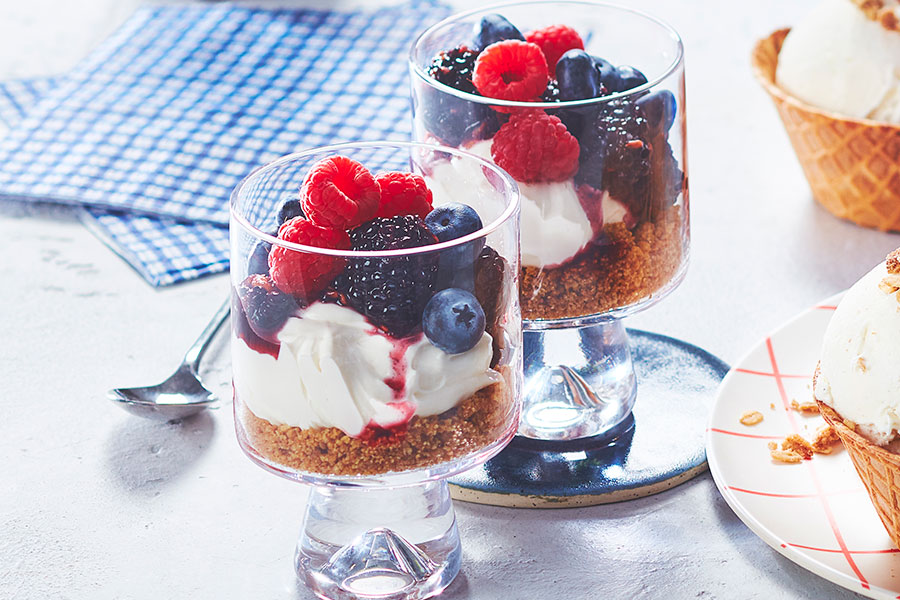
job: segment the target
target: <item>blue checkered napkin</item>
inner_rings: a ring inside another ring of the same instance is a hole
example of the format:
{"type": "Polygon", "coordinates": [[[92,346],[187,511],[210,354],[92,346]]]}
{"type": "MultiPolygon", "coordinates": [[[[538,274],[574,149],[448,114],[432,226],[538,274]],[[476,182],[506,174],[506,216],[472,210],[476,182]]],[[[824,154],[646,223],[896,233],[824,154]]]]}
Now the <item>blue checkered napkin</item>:
{"type": "MultiPolygon", "coordinates": [[[[269,11],[226,7],[164,7],[140,10],[130,22],[52,90],[0,145],[0,196],[93,204],[85,218],[92,229],[154,285],[164,285],[227,269],[227,198],[233,185],[256,165],[289,151],[346,139],[408,138],[409,124],[405,58],[410,41],[419,30],[448,13],[447,7],[422,2],[368,13],[336,13],[317,11],[269,11]],[[191,224],[168,218],[154,218],[152,214],[192,219],[191,224]],[[120,211],[102,210],[99,206],[116,206],[120,211]]],[[[24,87],[0,85],[0,118],[7,114],[3,98],[9,96],[12,106],[30,104],[3,92],[24,87]]]]}
{"type": "Polygon", "coordinates": [[[38,100],[44,94],[53,86],[54,79],[49,78],[40,78],[0,82],[0,125],[10,128],[22,120],[27,112],[38,100]]]}
{"type": "Polygon", "coordinates": [[[93,209],[85,210],[81,221],[108,246],[123,258],[150,283],[155,286],[164,286],[208,275],[227,271],[229,266],[229,239],[228,228],[208,223],[183,223],[173,219],[123,214],[93,209]]]}
{"type": "Polygon", "coordinates": [[[141,9],[113,36],[46,95],[0,143],[0,191],[1,195],[88,204],[189,220],[226,224],[228,195],[239,179],[259,164],[297,149],[345,140],[409,137],[406,58],[411,38],[427,24],[441,17],[447,10],[426,2],[415,4],[354,13],[250,9],[227,6],[165,6],[141,9]]]}

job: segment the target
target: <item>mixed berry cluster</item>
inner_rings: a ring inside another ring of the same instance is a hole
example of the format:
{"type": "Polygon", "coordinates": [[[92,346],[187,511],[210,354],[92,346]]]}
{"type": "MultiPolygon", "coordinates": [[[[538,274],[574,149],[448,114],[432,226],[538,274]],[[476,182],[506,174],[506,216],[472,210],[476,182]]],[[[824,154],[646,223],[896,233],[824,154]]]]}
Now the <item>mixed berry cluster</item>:
{"type": "MultiPolygon", "coordinates": [[[[674,95],[670,91],[638,92],[611,101],[547,110],[487,105],[433,89],[426,89],[422,108],[426,128],[441,142],[457,146],[492,137],[491,158],[521,183],[562,181],[575,177],[577,183],[609,191],[636,214],[645,207],[654,189],[670,194],[662,202],[672,204],[680,191],[682,175],[666,139],[678,109],[674,95]]],[[[598,98],[637,88],[649,82],[646,76],[633,66],[615,66],[605,59],[587,53],[580,34],[567,25],[552,25],[524,34],[501,15],[494,14],[483,17],[475,26],[471,42],[437,54],[426,72],[438,82],[468,94],[517,102],[566,102],[598,98]]]]}
{"type": "MultiPolygon", "coordinates": [[[[396,339],[423,332],[435,346],[453,355],[473,348],[485,332],[485,306],[492,317],[497,299],[477,295],[475,283],[481,274],[495,268],[495,253],[480,239],[437,252],[404,253],[397,256],[354,258],[296,251],[282,246],[258,243],[249,257],[249,276],[237,287],[239,334],[246,340],[252,335],[259,350],[271,352],[285,320],[316,301],[331,302],[350,307],[365,316],[373,326],[396,339]]],[[[363,165],[342,155],[323,159],[311,167],[302,184],[298,198],[288,200],[278,209],[278,239],[307,246],[337,250],[382,251],[416,248],[456,239],[482,229],[482,222],[476,211],[467,205],[454,203],[432,208],[432,194],[421,175],[403,172],[370,173],[363,165]]]]}

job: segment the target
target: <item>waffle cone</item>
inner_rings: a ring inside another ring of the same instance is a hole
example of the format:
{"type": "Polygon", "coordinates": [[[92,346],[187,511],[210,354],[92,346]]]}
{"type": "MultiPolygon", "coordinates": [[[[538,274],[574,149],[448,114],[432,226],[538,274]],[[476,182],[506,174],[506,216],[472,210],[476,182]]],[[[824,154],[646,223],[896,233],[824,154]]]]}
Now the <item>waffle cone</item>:
{"type": "Polygon", "coordinates": [[[835,431],[840,438],[868,492],[871,500],[886,530],[895,546],[900,548],[900,455],[894,454],[871,442],[846,425],[840,415],[827,405],[817,400],[818,407],[825,420],[835,431]]]}
{"type": "Polygon", "coordinates": [[[780,49],[789,29],[782,29],[759,41],[752,52],[753,71],[775,104],[816,200],[834,215],[864,226],[885,230],[900,231],[900,125],[848,118],[813,107],[789,95],[775,84],[775,73],[780,49]]]}

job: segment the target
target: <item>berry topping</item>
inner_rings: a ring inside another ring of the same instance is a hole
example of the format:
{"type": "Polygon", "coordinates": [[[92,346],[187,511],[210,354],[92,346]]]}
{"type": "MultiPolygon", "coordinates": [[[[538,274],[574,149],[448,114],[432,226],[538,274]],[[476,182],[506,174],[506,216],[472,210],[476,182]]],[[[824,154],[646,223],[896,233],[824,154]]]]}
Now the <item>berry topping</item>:
{"type": "Polygon", "coordinates": [[[619,91],[620,82],[614,66],[608,61],[602,58],[596,56],[592,56],[597,74],[598,83],[611,93],[619,91]]]}
{"type": "Polygon", "coordinates": [[[616,74],[619,80],[620,89],[615,91],[625,91],[635,88],[648,82],[646,76],[638,70],[629,66],[621,66],[616,69],[616,74]]]}
{"type": "Polygon", "coordinates": [[[279,227],[285,222],[297,217],[306,217],[301,206],[299,199],[289,199],[284,201],[279,210],[277,217],[277,223],[279,227]]]}
{"type": "Polygon", "coordinates": [[[498,311],[501,307],[501,297],[506,285],[505,276],[505,268],[506,262],[493,248],[485,246],[475,264],[474,294],[484,310],[487,327],[491,328],[495,325],[498,315],[498,311]]]}
{"type": "Polygon", "coordinates": [[[279,343],[277,335],[286,321],[297,309],[298,305],[293,296],[278,289],[269,276],[257,274],[249,276],[239,286],[238,293],[248,324],[255,334],[264,340],[274,343],[279,343]]]}
{"type": "Polygon", "coordinates": [[[645,95],[636,100],[635,105],[638,112],[646,119],[649,126],[654,132],[661,133],[665,133],[670,129],[674,122],[677,110],[677,102],[673,93],[667,90],[663,90],[645,95]]]}
{"type": "Polygon", "coordinates": [[[573,176],[578,169],[579,143],[558,117],[536,110],[514,113],[493,138],[491,153],[494,162],[518,181],[527,183],[547,181],[563,181],[573,176]]]}
{"type": "Polygon", "coordinates": [[[540,98],[540,102],[557,102],[561,101],[558,81],[555,79],[550,79],[544,92],[540,98]]]}
{"type": "Polygon", "coordinates": [[[549,80],[547,64],[543,54],[537,45],[515,40],[506,40],[491,45],[484,49],[475,61],[473,81],[479,93],[487,97],[515,101],[533,101],[539,99],[546,89],[549,80]]]}
{"type": "MultiPolygon", "coordinates": [[[[422,312],[432,294],[436,277],[438,258],[433,252],[393,257],[352,259],[344,273],[336,282],[337,290],[346,297],[347,303],[370,320],[376,326],[382,328],[395,337],[403,337],[409,334],[420,324],[422,312]]],[[[353,250],[373,251],[411,248],[433,244],[438,241],[418,216],[405,215],[386,218],[377,218],[354,229],[350,235],[353,250]]]]}
{"type": "MultiPolygon", "coordinates": [[[[465,141],[473,139],[481,139],[493,135],[499,127],[497,114],[488,106],[473,103],[432,88],[425,87],[421,100],[424,122],[427,129],[442,141],[452,146],[458,146],[465,141]]],[[[443,51],[436,56],[427,71],[430,76],[438,81],[461,91],[474,94],[478,93],[472,80],[474,66],[478,53],[464,46],[447,51],[443,51]]]]}
{"type": "Polygon", "coordinates": [[[461,46],[448,51],[443,51],[438,54],[427,69],[428,75],[439,82],[464,92],[476,94],[477,90],[472,80],[474,66],[478,53],[465,46],[461,46]]]}
{"type": "Polygon", "coordinates": [[[582,137],[583,148],[579,180],[598,189],[605,189],[616,199],[624,202],[633,210],[642,205],[647,193],[650,164],[650,148],[647,138],[648,129],[646,120],[634,108],[634,103],[629,100],[611,101],[598,116],[592,127],[582,137]]]}
{"type": "Polygon", "coordinates": [[[533,31],[527,34],[526,41],[538,45],[541,49],[548,65],[551,77],[555,77],[554,73],[558,73],[557,61],[569,50],[577,49],[584,50],[583,40],[575,30],[565,25],[552,25],[547,27],[533,31]]]}
{"type": "MultiPolygon", "coordinates": [[[[439,241],[443,242],[459,238],[478,231],[482,228],[482,222],[477,212],[470,206],[459,203],[449,203],[434,209],[426,218],[425,222],[429,229],[439,241]]],[[[441,251],[439,262],[439,281],[438,288],[449,287],[457,277],[458,270],[466,269],[468,273],[472,273],[472,265],[484,246],[484,239],[480,238],[459,246],[441,251]]],[[[471,284],[465,285],[468,289],[471,284]]],[[[468,279],[472,279],[471,274],[468,279]]]]}
{"type": "MultiPolygon", "coordinates": [[[[261,274],[269,275],[268,256],[272,245],[262,240],[258,241],[248,257],[248,275],[261,274]]],[[[277,232],[272,235],[277,237],[277,232]]]]}
{"type": "Polygon", "coordinates": [[[232,289],[231,300],[231,315],[232,329],[235,336],[242,340],[252,349],[262,354],[268,354],[277,359],[279,355],[280,344],[268,341],[259,337],[250,325],[237,289],[232,289]]]}
{"type": "Polygon", "coordinates": [[[385,172],[376,176],[376,181],[380,187],[381,201],[376,217],[390,217],[404,215],[415,215],[424,219],[432,210],[432,192],[427,186],[425,180],[419,175],[406,172],[385,172]]]}
{"type": "Polygon", "coordinates": [[[494,43],[504,40],[516,40],[525,41],[525,38],[519,30],[514,26],[504,17],[498,14],[490,14],[485,16],[474,26],[473,37],[473,45],[476,50],[481,50],[494,43]]]}
{"type": "Polygon", "coordinates": [[[555,66],[558,80],[560,100],[565,101],[593,98],[601,95],[601,88],[599,84],[594,62],[591,56],[582,50],[575,50],[566,51],[555,66]]]}
{"type": "Polygon", "coordinates": [[[300,190],[300,200],[303,211],[311,222],[321,227],[329,227],[339,229],[349,229],[373,218],[378,210],[380,198],[380,190],[373,176],[363,165],[349,158],[341,156],[333,156],[321,160],[310,168],[300,190]]]}
{"type": "Polygon", "coordinates": [[[434,209],[425,217],[425,223],[429,229],[439,241],[443,242],[459,238],[482,229],[482,222],[477,212],[470,206],[460,203],[452,202],[434,209]]]}
{"type": "Polygon", "coordinates": [[[423,331],[434,346],[449,354],[457,354],[468,351],[476,345],[485,331],[485,317],[483,309],[474,295],[467,291],[455,288],[448,288],[437,293],[430,299],[425,307],[423,317],[423,331]]]}
{"type": "MultiPolygon", "coordinates": [[[[297,251],[274,245],[268,259],[271,276],[278,288],[294,296],[305,304],[311,303],[331,282],[344,268],[345,260],[339,257],[297,251]]],[[[343,250],[350,249],[350,239],[345,231],[320,227],[301,217],[297,217],[283,224],[279,230],[278,238],[302,245],[343,250]]]]}

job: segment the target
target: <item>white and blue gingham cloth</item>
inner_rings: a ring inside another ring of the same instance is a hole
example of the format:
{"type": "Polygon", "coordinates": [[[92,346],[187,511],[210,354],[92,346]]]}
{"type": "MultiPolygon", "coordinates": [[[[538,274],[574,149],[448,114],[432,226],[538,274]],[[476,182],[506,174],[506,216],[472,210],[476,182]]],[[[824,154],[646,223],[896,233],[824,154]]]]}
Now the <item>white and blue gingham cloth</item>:
{"type": "Polygon", "coordinates": [[[140,9],[123,27],[67,75],[56,79],[0,83],[0,120],[12,128],[0,141],[0,199],[35,200],[85,205],[87,224],[153,285],[165,285],[225,270],[228,266],[228,199],[234,185],[254,168],[288,152],[336,142],[369,139],[408,139],[410,128],[406,59],[415,34],[450,12],[443,4],[413,1],[409,4],[360,12],[249,9],[231,6],[165,6],[140,9]]]}

